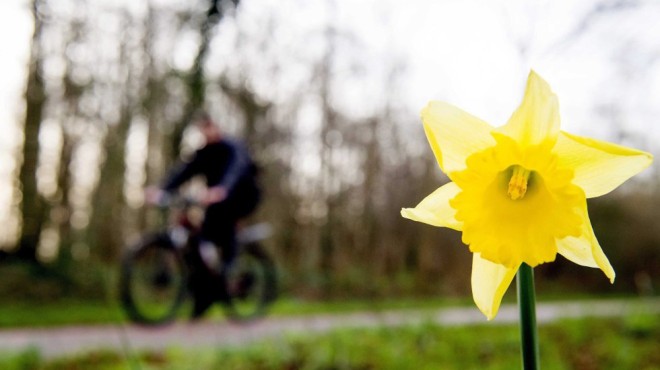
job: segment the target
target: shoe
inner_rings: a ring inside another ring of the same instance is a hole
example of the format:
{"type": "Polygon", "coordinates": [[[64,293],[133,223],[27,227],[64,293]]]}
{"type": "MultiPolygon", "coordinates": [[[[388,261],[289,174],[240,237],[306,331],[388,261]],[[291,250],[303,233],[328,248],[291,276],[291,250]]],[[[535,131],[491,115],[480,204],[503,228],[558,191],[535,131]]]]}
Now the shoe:
{"type": "Polygon", "coordinates": [[[194,303],[193,310],[191,316],[191,320],[196,321],[194,320],[199,320],[210,307],[213,303],[213,300],[207,299],[201,299],[195,298],[194,303]]]}

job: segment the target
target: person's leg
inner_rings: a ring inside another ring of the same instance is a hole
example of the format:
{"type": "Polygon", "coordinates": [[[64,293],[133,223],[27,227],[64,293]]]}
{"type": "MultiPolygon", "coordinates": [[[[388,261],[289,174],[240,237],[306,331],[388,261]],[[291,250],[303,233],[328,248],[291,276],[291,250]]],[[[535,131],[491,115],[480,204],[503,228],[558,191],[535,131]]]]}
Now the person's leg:
{"type": "Polygon", "coordinates": [[[207,213],[202,230],[202,236],[206,235],[221,249],[223,268],[228,269],[237,256],[236,225],[239,220],[247,216],[254,211],[259,201],[259,193],[257,189],[249,188],[240,188],[222,202],[211,206],[207,209],[207,213]]]}
{"type": "Polygon", "coordinates": [[[254,279],[254,276],[244,271],[238,274],[229,273],[232,269],[233,263],[239,251],[236,236],[236,223],[241,219],[246,217],[254,211],[259,201],[259,194],[255,191],[251,191],[251,188],[242,188],[237,191],[228,199],[231,209],[231,213],[233,217],[232,242],[233,247],[230,252],[230,258],[224,260],[224,270],[228,275],[234,277],[227,280],[227,284],[228,294],[235,298],[244,298],[248,290],[252,283],[249,279],[254,279]]]}
{"type": "Polygon", "coordinates": [[[236,205],[234,199],[228,198],[223,202],[211,205],[207,209],[201,232],[202,239],[212,242],[221,252],[223,265],[227,265],[231,263],[235,257],[236,252],[235,231],[235,225],[237,218],[235,214],[236,210],[236,205]]]}
{"type": "Polygon", "coordinates": [[[193,308],[191,316],[193,320],[201,317],[215,301],[218,297],[217,279],[212,278],[214,277],[203,271],[192,271],[190,277],[189,285],[193,298],[193,308]]]}
{"type": "Polygon", "coordinates": [[[234,197],[235,201],[235,210],[236,218],[239,219],[244,218],[253,213],[257,207],[261,199],[261,195],[259,190],[256,186],[252,185],[248,185],[243,188],[239,189],[234,197]]]}
{"type": "Polygon", "coordinates": [[[228,212],[228,207],[225,203],[212,204],[207,208],[200,232],[198,245],[201,261],[206,267],[199,271],[193,271],[190,282],[194,303],[192,317],[194,319],[201,317],[212,304],[219,298],[222,290],[219,286],[224,263],[220,263],[219,251],[221,251],[223,262],[227,253],[222,246],[229,244],[228,238],[231,238],[233,233],[233,223],[227,219],[228,212]]]}

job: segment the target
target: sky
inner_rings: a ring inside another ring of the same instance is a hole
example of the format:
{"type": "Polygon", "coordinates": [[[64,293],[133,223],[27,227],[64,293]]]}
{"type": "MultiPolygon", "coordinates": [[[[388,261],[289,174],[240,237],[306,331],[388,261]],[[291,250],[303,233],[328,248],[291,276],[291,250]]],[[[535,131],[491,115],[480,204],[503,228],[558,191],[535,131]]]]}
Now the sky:
{"type": "Polygon", "coordinates": [[[22,116],[23,107],[21,97],[24,88],[25,78],[24,72],[28,57],[30,33],[32,29],[29,14],[25,9],[25,1],[1,1],[0,6],[0,43],[2,51],[0,55],[0,185],[0,222],[5,228],[12,229],[14,220],[7,213],[6,205],[12,203],[12,187],[7,185],[10,180],[15,169],[14,154],[20,140],[20,130],[17,124],[22,116]]]}
{"type": "MultiPolygon", "coordinates": [[[[319,29],[318,24],[333,19],[342,33],[356,35],[358,41],[341,49],[367,65],[366,78],[340,91],[347,106],[353,110],[370,110],[369,100],[380,93],[381,84],[370,83],[369,75],[382,79],[382,67],[400,60],[405,67],[405,74],[397,95],[412,112],[418,112],[431,100],[446,100],[497,126],[504,124],[521,99],[528,71],[532,68],[547,80],[559,97],[563,130],[607,140],[615,140],[620,129],[647,138],[645,145],[652,145],[660,139],[656,116],[660,118],[660,25],[660,1],[639,1],[637,6],[620,9],[611,9],[612,1],[560,1],[476,0],[454,1],[337,0],[332,8],[328,1],[276,0],[244,0],[236,21],[245,29],[261,32],[267,19],[263,13],[273,14],[281,26],[274,38],[284,46],[319,29]],[[616,113],[608,112],[607,108],[616,108],[616,113]],[[612,114],[621,115],[618,122],[612,114]],[[593,14],[595,7],[602,11],[593,14]]],[[[213,68],[221,70],[224,62],[231,63],[233,49],[228,46],[232,37],[232,22],[226,22],[220,28],[213,45],[213,68]]],[[[297,54],[318,52],[318,47],[311,42],[297,54]]]]}
{"type": "MultiPolygon", "coordinates": [[[[32,29],[29,13],[24,10],[24,1],[5,1],[0,3],[0,43],[2,52],[0,56],[0,126],[2,134],[0,136],[0,157],[3,163],[7,160],[4,156],[7,148],[14,145],[16,138],[16,127],[13,123],[21,117],[21,96],[25,81],[24,71],[28,56],[30,33],[32,29]]],[[[6,167],[0,165],[0,174],[4,174],[6,167]]]]}
{"type": "MultiPolygon", "coordinates": [[[[337,0],[332,12],[327,1],[275,0],[243,0],[240,11],[246,13],[246,17],[257,17],[264,12],[272,12],[288,26],[290,34],[303,33],[332,17],[342,28],[354,32],[368,51],[363,57],[375,59],[374,68],[378,68],[378,59],[388,58],[400,60],[406,65],[405,92],[399,95],[414,110],[420,110],[430,99],[441,99],[457,105],[496,125],[504,123],[520,98],[527,73],[532,68],[542,75],[559,95],[564,129],[606,137],[607,132],[589,127],[591,111],[586,108],[598,94],[625,101],[632,112],[639,108],[625,125],[637,130],[646,128],[644,121],[658,110],[656,101],[660,101],[660,69],[657,61],[654,68],[644,70],[644,75],[617,70],[616,62],[630,64],[631,69],[644,58],[645,50],[660,52],[660,28],[655,20],[660,19],[660,2],[646,1],[637,9],[607,13],[593,18],[586,30],[573,39],[566,41],[576,30],[597,1],[498,1],[456,0],[436,1],[414,0],[406,2],[390,0],[337,0]],[[630,50],[617,50],[625,42],[630,42],[630,50]],[[631,61],[622,56],[616,61],[617,53],[627,53],[631,61]]],[[[0,1],[0,40],[3,52],[0,61],[0,118],[3,132],[16,129],[11,123],[22,116],[21,97],[31,29],[27,0],[0,1]]],[[[94,0],[98,2],[139,9],[138,2],[94,0]]],[[[0,148],[8,148],[16,138],[9,134],[0,136],[0,148]]],[[[177,0],[151,0],[155,3],[181,2],[177,0]]],[[[359,101],[360,96],[352,96],[348,90],[350,101],[359,101]]]]}

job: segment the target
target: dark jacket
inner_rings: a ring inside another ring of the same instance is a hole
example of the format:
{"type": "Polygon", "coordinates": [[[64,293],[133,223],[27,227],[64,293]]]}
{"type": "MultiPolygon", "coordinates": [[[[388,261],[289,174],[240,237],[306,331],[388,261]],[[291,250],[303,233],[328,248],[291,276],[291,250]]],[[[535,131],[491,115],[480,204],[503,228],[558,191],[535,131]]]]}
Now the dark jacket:
{"type": "Polygon", "coordinates": [[[172,192],[196,175],[201,175],[206,179],[207,187],[220,186],[226,187],[229,197],[237,193],[246,194],[258,190],[256,179],[256,167],[247,150],[241,143],[232,140],[223,139],[217,142],[210,143],[196,151],[194,155],[190,161],[179,166],[166,180],[163,187],[167,192],[172,192]]]}

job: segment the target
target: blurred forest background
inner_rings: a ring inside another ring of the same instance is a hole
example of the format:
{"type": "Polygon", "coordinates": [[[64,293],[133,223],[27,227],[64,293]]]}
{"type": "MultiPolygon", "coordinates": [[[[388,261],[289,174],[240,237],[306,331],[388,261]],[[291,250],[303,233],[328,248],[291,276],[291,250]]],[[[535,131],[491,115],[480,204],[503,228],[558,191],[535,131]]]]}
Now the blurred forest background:
{"type": "MultiPolygon", "coordinates": [[[[403,220],[398,213],[402,207],[413,206],[448,179],[441,174],[424,136],[418,114],[424,103],[413,107],[406,98],[410,61],[401,54],[372,52],[356,25],[344,20],[351,3],[330,0],[317,2],[292,1],[285,7],[274,1],[174,0],[119,2],[96,0],[29,0],[23,6],[30,9],[33,25],[20,111],[14,123],[2,122],[2,135],[15,135],[4,142],[0,199],[0,249],[0,297],[104,297],[105,274],[116,270],[121,252],[144,231],[159,226],[153,215],[143,205],[143,186],[157,183],[173,164],[185,158],[200,141],[188,127],[193,112],[206,108],[228,134],[245,139],[261,166],[265,201],[255,219],[272,222],[275,232],[267,246],[280,268],[285,293],[303,297],[322,298],[445,295],[467,295],[471,258],[458,233],[403,220]],[[293,7],[298,13],[298,24],[285,16],[293,7]]],[[[658,14],[657,3],[620,0],[587,2],[567,31],[542,51],[561,68],[560,52],[592,47],[594,36],[605,42],[613,92],[601,86],[585,110],[598,123],[575,133],[606,132],[600,138],[656,152],[659,96],[660,34],[656,25],[655,43],[639,42],[635,32],[611,37],[606,28],[631,14],[658,14]],[[645,82],[654,86],[655,95],[635,90],[645,82]],[[636,99],[640,95],[656,96],[654,101],[636,99]]],[[[604,293],[654,294],[660,282],[660,197],[657,160],[652,169],[613,194],[588,202],[594,228],[618,275],[614,286],[599,272],[560,261],[536,269],[549,292],[584,287],[604,293]]],[[[511,33],[505,52],[529,61],[530,47],[525,29],[511,33]]],[[[385,49],[398,30],[388,23],[396,12],[378,10],[378,1],[368,3],[380,17],[385,49]]],[[[503,5],[503,22],[517,23],[503,5]]],[[[497,109],[511,113],[518,98],[497,109]]],[[[429,78],[425,84],[442,85],[443,81],[429,78]]],[[[528,69],[516,68],[521,82],[528,69]]]]}

